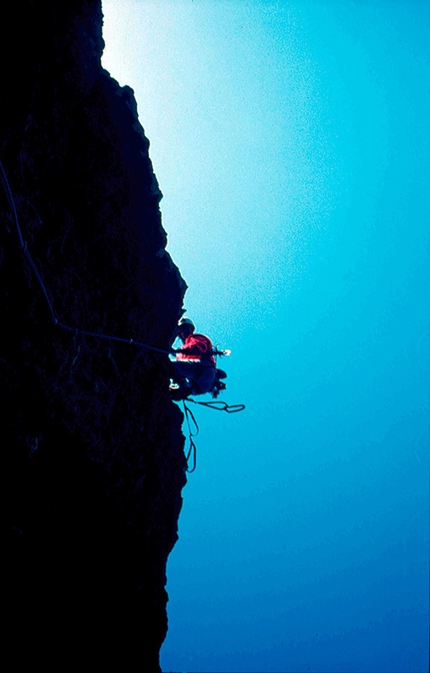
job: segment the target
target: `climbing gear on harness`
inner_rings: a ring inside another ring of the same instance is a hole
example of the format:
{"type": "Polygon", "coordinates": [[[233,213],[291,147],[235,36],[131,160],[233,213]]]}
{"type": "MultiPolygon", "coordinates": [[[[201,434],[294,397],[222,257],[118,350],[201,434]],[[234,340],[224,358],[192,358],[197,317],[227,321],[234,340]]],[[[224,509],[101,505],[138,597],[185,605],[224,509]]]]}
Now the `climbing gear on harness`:
{"type": "Polygon", "coordinates": [[[227,374],[223,370],[216,368],[215,371],[215,382],[213,387],[210,392],[213,398],[219,397],[220,392],[226,389],[226,385],[222,379],[227,378],[227,374]]]}
{"type": "Polygon", "coordinates": [[[225,371],[216,367],[210,367],[211,377],[209,384],[210,387],[201,387],[202,377],[206,376],[204,366],[197,362],[192,364],[185,363],[187,368],[192,368],[192,371],[184,371],[183,367],[177,371],[172,370],[171,375],[171,383],[169,387],[171,394],[173,400],[177,401],[185,398],[191,395],[198,395],[208,393],[214,398],[218,397],[221,391],[226,390],[226,383],[221,379],[226,379],[227,375],[225,371]]]}
{"type": "Polygon", "coordinates": [[[192,392],[191,386],[189,384],[185,386],[184,384],[181,385],[177,383],[171,383],[169,387],[170,394],[173,401],[180,401],[186,399],[192,392]]]}

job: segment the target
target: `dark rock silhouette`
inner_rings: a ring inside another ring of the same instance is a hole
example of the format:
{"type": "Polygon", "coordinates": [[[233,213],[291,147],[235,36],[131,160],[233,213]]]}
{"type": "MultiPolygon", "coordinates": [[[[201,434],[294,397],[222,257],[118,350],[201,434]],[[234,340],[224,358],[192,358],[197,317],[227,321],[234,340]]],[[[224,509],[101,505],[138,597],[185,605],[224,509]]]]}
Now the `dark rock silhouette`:
{"type": "Polygon", "coordinates": [[[2,71],[0,157],[7,180],[0,195],[0,265],[3,326],[0,341],[3,479],[7,495],[6,568],[3,577],[8,596],[5,605],[8,650],[17,670],[30,665],[57,671],[80,666],[78,670],[159,671],[159,651],[166,634],[166,561],[175,542],[185,476],[181,411],[169,398],[168,356],[130,344],[83,335],[79,330],[133,339],[165,350],[171,345],[186,286],[165,249],[166,240],[159,209],[161,195],[148,154],[148,142],[139,123],[132,89],[123,88],[102,69],[100,60],[103,47],[101,0],[68,0],[51,4],[22,0],[8,7],[8,20],[1,23],[2,71]],[[23,240],[41,278],[23,253],[13,205],[16,209],[23,240]],[[78,331],[63,329],[53,318],[78,331]],[[9,185],[15,204],[6,196],[9,185]]]}

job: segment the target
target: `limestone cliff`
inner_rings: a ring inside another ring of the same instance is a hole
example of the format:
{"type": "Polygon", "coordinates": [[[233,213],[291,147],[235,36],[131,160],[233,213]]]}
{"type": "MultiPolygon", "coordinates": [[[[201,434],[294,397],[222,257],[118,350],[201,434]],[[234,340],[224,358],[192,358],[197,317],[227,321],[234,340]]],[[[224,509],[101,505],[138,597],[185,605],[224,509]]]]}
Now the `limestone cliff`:
{"type": "Polygon", "coordinates": [[[3,475],[7,494],[7,570],[3,578],[10,598],[6,601],[7,639],[17,669],[30,663],[57,672],[78,665],[84,670],[159,671],[159,650],[166,633],[166,560],[175,542],[185,476],[181,412],[168,396],[168,356],[118,341],[85,335],[83,331],[132,339],[164,349],[171,345],[175,325],[181,313],[185,285],[165,249],[166,239],[159,208],[161,195],[148,154],[149,143],[139,122],[132,89],[120,86],[100,65],[103,46],[101,0],[70,0],[54,3],[19,0],[8,11],[8,20],[1,23],[2,70],[0,156],[5,175],[0,200],[0,259],[2,322],[0,345],[3,475]],[[23,251],[26,246],[37,271],[23,251]]]}

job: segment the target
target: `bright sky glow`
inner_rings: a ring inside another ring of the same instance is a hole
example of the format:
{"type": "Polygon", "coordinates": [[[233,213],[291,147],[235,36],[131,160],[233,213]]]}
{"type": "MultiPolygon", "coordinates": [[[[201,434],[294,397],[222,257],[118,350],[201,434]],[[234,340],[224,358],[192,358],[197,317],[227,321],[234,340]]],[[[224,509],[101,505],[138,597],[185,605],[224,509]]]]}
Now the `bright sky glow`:
{"type": "Polygon", "coordinates": [[[246,411],[230,418],[204,409],[199,415],[198,466],[185,488],[178,541],[168,564],[169,632],[161,653],[164,671],[294,672],[422,673],[428,662],[429,328],[429,234],[430,4],[419,0],[146,0],[103,0],[106,48],[102,63],[114,78],[135,90],[141,122],[151,143],[150,153],[164,198],[160,204],[171,253],[189,287],[184,303],[191,318],[222,348],[232,348],[232,356],[221,364],[228,372],[227,402],[247,404],[246,411]]]}

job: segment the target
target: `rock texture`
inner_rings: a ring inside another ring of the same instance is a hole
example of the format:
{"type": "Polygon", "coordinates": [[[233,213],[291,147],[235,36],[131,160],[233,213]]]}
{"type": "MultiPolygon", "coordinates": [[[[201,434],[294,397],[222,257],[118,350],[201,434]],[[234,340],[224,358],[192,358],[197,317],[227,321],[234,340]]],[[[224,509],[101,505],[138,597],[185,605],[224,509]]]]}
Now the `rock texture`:
{"type": "Polygon", "coordinates": [[[148,142],[139,123],[132,89],[120,87],[100,65],[103,46],[101,0],[70,0],[54,3],[18,0],[8,10],[8,20],[1,23],[2,83],[0,158],[6,175],[0,196],[0,286],[3,323],[0,339],[2,434],[2,471],[7,499],[7,567],[3,576],[8,595],[6,603],[7,643],[16,668],[41,665],[46,670],[60,671],[73,666],[83,670],[159,671],[159,650],[166,634],[166,560],[175,542],[186,468],[183,450],[182,414],[168,395],[168,356],[129,344],[81,334],[80,330],[132,339],[164,349],[170,347],[186,287],[165,249],[166,240],[159,209],[161,195],[148,154],[148,142]],[[13,193],[22,240],[7,189],[13,193]],[[39,273],[39,279],[23,249],[24,243],[39,273]]]}

